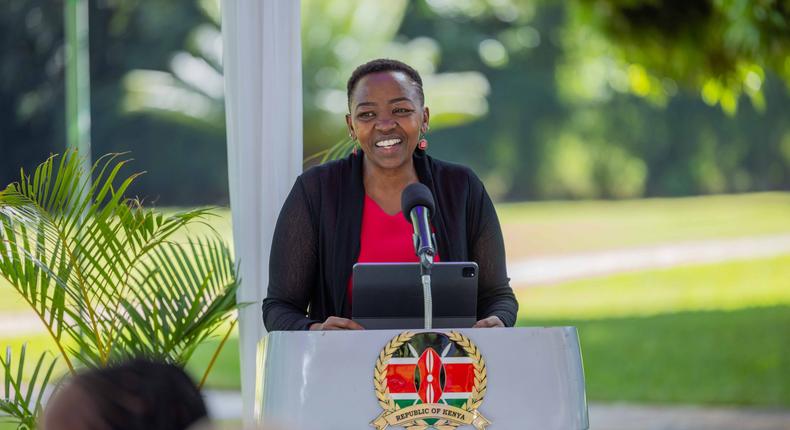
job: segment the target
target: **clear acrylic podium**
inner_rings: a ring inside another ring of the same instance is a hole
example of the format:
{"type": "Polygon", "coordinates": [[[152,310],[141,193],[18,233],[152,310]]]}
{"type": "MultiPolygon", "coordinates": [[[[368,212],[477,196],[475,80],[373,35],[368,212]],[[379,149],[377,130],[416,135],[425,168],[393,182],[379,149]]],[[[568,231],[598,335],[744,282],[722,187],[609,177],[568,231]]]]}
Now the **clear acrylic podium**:
{"type": "Polygon", "coordinates": [[[483,429],[585,430],[589,427],[581,356],[576,329],[572,327],[516,328],[400,331],[392,330],[306,332],[272,332],[258,346],[258,372],[256,384],[255,414],[259,424],[285,430],[396,429],[483,429]]]}

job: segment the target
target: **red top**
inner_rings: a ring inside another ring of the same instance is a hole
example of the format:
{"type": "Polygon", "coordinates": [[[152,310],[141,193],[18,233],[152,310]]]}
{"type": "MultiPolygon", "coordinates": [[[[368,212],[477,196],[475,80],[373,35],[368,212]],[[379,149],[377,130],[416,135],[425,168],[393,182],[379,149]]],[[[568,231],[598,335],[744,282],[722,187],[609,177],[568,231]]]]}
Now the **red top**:
{"type": "MultiPolygon", "coordinates": [[[[387,214],[375,201],[366,194],[364,203],[360,239],[360,251],[357,262],[366,263],[391,262],[420,262],[414,250],[413,237],[414,230],[411,223],[407,222],[401,211],[393,215],[387,214]]],[[[352,279],[349,279],[347,294],[350,303],[352,295],[352,279]]],[[[434,262],[439,262],[439,254],[434,256],[434,262]]]]}

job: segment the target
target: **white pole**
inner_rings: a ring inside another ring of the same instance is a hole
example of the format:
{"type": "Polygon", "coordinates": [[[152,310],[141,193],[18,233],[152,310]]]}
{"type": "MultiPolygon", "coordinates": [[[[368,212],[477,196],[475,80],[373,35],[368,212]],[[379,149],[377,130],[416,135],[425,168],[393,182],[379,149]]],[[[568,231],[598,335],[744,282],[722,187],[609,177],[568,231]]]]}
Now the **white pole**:
{"type": "Polygon", "coordinates": [[[235,256],[240,266],[241,287],[237,297],[239,303],[251,303],[239,312],[242,403],[244,425],[253,425],[253,406],[256,377],[256,345],[265,334],[261,313],[261,301],[265,297],[268,279],[268,261],[274,226],[281,206],[302,166],[302,97],[300,25],[300,2],[292,0],[222,0],[222,23],[230,197],[234,235],[235,256]]]}
{"type": "Polygon", "coordinates": [[[66,0],[64,4],[64,31],[66,40],[65,61],[66,101],[66,125],[67,149],[76,152],[76,156],[81,157],[81,167],[87,176],[88,184],[87,190],[90,186],[90,178],[89,173],[92,165],[90,132],[91,126],[90,99],[89,26],[89,6],[87,0],[66,0]]]}

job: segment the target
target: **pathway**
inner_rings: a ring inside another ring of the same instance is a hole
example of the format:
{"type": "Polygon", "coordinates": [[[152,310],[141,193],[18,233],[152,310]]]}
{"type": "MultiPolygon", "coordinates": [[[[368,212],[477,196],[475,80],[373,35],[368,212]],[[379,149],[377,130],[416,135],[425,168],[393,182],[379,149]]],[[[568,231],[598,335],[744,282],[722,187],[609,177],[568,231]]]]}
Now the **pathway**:
{"type": "Polygon", "coordinates": [[[766,258],[790,253],[790,234],[781,235],[684,242],[652,246],[534,258],[527,261],[520,261],[508,265],[508,273],[511,278],[511,285],[518,287],[542,285],[577,279],[608,275],[622,272],[675,267],[683,265],[708,264],[736,260],[766,258]]]}

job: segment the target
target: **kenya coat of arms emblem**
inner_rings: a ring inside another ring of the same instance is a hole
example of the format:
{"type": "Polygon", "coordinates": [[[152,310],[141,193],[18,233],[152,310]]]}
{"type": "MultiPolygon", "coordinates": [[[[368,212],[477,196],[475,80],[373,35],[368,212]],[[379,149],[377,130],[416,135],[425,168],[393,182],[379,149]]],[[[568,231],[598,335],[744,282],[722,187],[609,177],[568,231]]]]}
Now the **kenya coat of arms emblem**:
{"type": "Polygon", "coordinates": [[[370,424],[378,430],[384,429],[388,426],[399,426],[409,430],[423,430],[431,428],[439,430],[452,430],[460,426],[472,426],[478,430],[486,428],[490,423],[478,410],[486,393],[487,381],[485,360],[477,347],[469,338],[458,332],[452,331],[447,333],[437,332],[404,332],[389,341],[380,353],[376,362],[374,374],[374,384],[376,396],[383,412],[370,424]]]}

